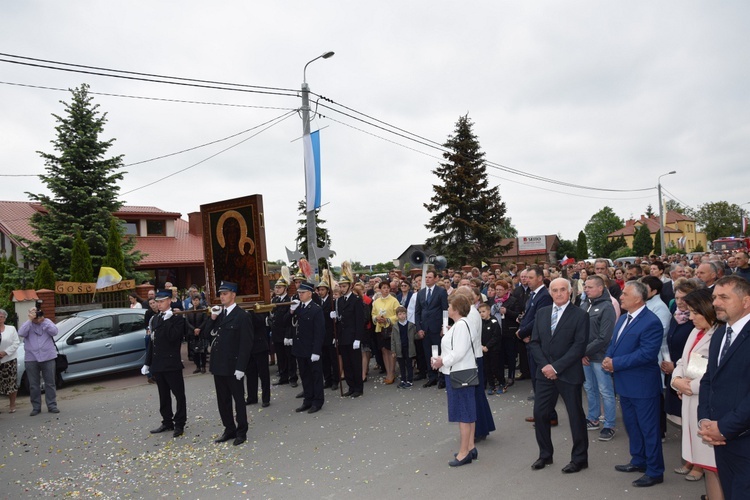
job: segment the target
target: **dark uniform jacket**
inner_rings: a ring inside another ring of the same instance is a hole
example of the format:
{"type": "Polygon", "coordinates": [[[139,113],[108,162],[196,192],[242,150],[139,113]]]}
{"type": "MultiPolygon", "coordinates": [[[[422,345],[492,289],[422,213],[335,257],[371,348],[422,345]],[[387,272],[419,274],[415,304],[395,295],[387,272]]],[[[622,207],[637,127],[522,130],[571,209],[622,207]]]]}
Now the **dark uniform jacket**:
{"type": "MultiPolygon", "coordinates": [[[[286,305],[287,306],[276,306],[269,314],[268,319],[272,334],[272,342],[278,343],[282,343],[285,338],[292,338],[291,329],[292,328],[290,312],[290,306],[286,305]]],[[[290,302],[291,300],[287,294],[283,296],[274,296],[271,302],[275,303],[290,302]]]]}
{"type": "Polygon", "coordinates": [[[313,354],[321,355],[324,336],[325,334],[325,322],[323,316],[323,311],[320,306],[311,300],[307,306],[301,304],[293,313],[297,321],[297,326],[292,347],[292,356],[303,358],[308,358],[313,354]]]}
{"type": "Polygon", "coordinates": [[[237,369],[245,373],[253,346],[253,327],[250,315],[236,305],[228,315],[223,312],[214,320],[210,318],[206,321],[202,334],[209,339],[210,346],[210,372],[215,375],[224,376],[232,376],[237,369]]]}
{"type": "Polygon", "coordinates": [[[265,352],[269,351],[269,346],[268,342],[267,329],[265,323],[266,314],[259,314],[251,311],[247,313],[250,316],[253,329],[253,342],[251,351],[253,354],[265,352]]]}
{"type": "Polygon", "coordinates": [[[333,305],[333,300],[330,294],[325,297],[327,298],[320,300],[320,305],[322,309],[325,323],[325,328],[324,345],[329,346],[333,343],[334,335],[334,320],[330,316],[330,312],[334,310],[333,305]]]}
{"type": "Polygon", "coordinates": [[[364,311],[362,301],[356,294],[351,292],[346,296],[342,296],[337,299],[336,306],[338,317],[338,329],[337,333],[339,345],[352,345],[355,340],[363,341],[364,331],[364,311]]]}
{"type": "Polygon", "coordinates": [[[181,360],[181,352],[180,352],[185,330],[185,320],[182,316],[173,315],[169,318],[165,320],[159,314],[152,318],[151,325],[153,332],[153,341],[149,343],[145,364],[149,366],[152,373],[178,370],[182,370],[184,367],[181,360]]]}

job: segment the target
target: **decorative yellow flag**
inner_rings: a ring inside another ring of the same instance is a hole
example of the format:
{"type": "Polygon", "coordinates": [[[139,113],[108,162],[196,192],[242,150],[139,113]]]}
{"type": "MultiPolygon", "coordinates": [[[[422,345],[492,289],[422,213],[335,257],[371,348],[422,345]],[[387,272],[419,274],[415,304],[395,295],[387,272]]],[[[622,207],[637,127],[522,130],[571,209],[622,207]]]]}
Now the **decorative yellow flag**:
{"type": "Polygon", "coordinates": [[[107,267],[101,267],[98,278],[96,284],[96,290],[111,286],[121,282],[123,277],[113,268],[107,267]]]}

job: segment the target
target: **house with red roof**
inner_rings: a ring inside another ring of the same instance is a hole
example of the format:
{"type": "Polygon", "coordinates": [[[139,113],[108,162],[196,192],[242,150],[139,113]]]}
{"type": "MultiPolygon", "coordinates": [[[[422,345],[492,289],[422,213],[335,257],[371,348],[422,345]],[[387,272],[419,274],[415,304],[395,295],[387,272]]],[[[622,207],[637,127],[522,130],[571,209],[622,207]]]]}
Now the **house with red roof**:
{"type": "MultiPolygon", "coordinates": [[[[695,219],[670,209],[665,215],[664,234],[664,240],[667,247],[677,248],[686,253],[692,252],[699,243],[703,249],[707,248],[706,234],[696,230],[695,219]]],[[[660,227],[658,215],[646,216],[642,214],[639,220],[629,219],[624,227],[607,235],[608,240],[613,240],[623,236],[627,244],[631,249],[636,229],[645,224],[649,229],[652,239],[656,238],[660,227]]]]}
{"type": "MultiPolygon", "coordinates": [[[[158,287],[169,281],[180,288],[186,288],[192,284],[203,286],[205,282],[205,270],[203,254],[202,228],[200,212],[189,213],[187,221],[181,218],[181,214],[176,212],[168,212],[152,206],[132,206],[126,205],[113,215],[122,220],[126,234],[131,235],[136,239],[135,249],[145,254],[136,269],[149,275],[150,281],[158,287]]],[[[38,239],[33,233],[28,221],[35,212],[45,212],[41,204],[34,202],[0,201],[0,253],[6,256],[15,255],[19,265],[24,265],[21,249],[24,245],[23,239],[34,241],[38,239]]]]}

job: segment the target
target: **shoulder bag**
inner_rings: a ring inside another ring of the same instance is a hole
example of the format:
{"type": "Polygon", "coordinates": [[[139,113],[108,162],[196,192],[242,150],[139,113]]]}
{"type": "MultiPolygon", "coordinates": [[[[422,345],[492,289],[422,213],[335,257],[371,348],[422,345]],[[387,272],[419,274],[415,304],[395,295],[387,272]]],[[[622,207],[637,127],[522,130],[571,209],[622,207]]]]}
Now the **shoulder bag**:
{"type": "MultiPolygon", "coordinates": [[[[472,340],[470,339],[470,344],[472,349],[473,357],[475,361],[475,366],[474,368],[455,371],[451,370],[450,375],[450,381],[452,389],[458,389],[477,386],[479,385],[479,381],[478,370],[476,364],[476,358],[472,340]]],[[[453,337],[451,340],[451,346],[453,349],[453,337]]],[[[467,326],[468,329],[468,323],[462,319],[467,326]]],[[[470,336],[470,329],[469,334],[470,336]]]]}

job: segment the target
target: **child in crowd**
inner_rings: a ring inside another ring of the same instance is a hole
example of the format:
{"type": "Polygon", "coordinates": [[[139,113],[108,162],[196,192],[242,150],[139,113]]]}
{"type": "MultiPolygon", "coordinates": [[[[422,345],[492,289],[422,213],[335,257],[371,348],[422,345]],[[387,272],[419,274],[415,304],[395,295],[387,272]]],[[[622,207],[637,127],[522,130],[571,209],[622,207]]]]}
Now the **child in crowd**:
{"type": "Polygon", "coordinates": [[[479,310],[482,321],[482,332],[481,336],[482,350],[484,354],[484,371],[485,383],[488,395],[499,394],[503,393],[504,380],[502,367],[501,348],[501,328],[496,318],[491,315],[489,305],[483,303],[479,305],[479,310]]]}
{"type": "Polygon", "coordinates": [[[391,337],[391,348],[392,356],[398,360],[401,376],[401,381],[398,388],[408,388],[413,386],[413,360],[416,355],[414,343],[414,339],[416,331],[416,326],[412,323],[407,321],[407,309],[400,305],[396,310],[398,321],[391,337]]]}

